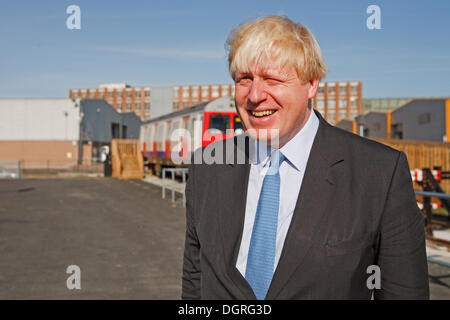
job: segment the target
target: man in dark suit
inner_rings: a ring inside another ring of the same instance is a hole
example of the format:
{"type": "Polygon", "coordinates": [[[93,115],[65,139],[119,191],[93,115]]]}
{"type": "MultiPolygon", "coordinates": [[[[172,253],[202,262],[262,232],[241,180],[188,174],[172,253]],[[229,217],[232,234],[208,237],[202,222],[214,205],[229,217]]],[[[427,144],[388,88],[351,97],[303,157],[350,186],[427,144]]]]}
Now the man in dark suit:
{"type": "MultiPolygon", "coordinates": [[[[310,101],[316,94],[319,80],[326,74],[327,69],[316,41],[308,29],[284,17],[268,16],[240,26],[232,32],[228,40],[230,73],[235,81],[236,108],[248,132],[228,140],[232,147],[224,147],[224,159],[215,164],[195,163],[191,165],[186,189],[187,209],[186,234],[182,286],[182,299],[370,299],[372,295],[376,299],[427,299],[429,294],[423,217],[416,204],[407,159],[403,153],[334,127],[327,123],[318,111],[312,109],[310,101]],[[375,270],[374,278],[379,277],[379,286],[371,287],[371,273],[375,270]]],[[[217,143],[211,147],[219,154],[223,144],[217,143]]]]}

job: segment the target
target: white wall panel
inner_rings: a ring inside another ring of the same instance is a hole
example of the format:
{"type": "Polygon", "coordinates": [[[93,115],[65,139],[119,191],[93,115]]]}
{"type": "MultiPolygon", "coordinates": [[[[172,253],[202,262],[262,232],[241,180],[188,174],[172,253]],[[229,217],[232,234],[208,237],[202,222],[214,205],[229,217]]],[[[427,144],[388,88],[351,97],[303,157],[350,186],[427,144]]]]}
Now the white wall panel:
{"type": "Polygon", "coordinates": [[[79,140],[79,107],[75,107],[75,103],[70,99],[0,99],[0,140],[79,140]]]}

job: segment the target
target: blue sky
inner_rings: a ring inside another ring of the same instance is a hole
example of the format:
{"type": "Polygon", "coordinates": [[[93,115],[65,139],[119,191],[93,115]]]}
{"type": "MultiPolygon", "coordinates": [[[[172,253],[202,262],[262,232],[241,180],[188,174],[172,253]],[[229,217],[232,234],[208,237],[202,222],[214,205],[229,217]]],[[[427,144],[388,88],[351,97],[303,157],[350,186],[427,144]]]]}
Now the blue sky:
{"type": "Polygon", "coordinates": [[[413,97],[450,96],[450,0],[413,1],[399,0],[393,1],[333,0],[309,1],[294,0],[260,1],[193,1],[139,1],[135,0],[119,1],[66,1],[62,0],[46,1],[10,1],[0,0],[0,98],[13,97],[67,97],[70,88],[98,87],[101,83],[124,82],[134,86],[192,85],[218,83],[233,83],[227,72],[225,41],[231,29],[246,19],[269,14],[284,14],[293,20],[303,23],[313,32],[321,47],[330,71],[324,81],[347,80],[359,80],[363,82],[363,97],[413,97]],[[81,30],[67,30],[66,25],[66,7],[76,3],[81,9],[81,30]],[[369,30],[366,26],[366,9],[371,3],[381,7],[381,30],[369,30]]]}

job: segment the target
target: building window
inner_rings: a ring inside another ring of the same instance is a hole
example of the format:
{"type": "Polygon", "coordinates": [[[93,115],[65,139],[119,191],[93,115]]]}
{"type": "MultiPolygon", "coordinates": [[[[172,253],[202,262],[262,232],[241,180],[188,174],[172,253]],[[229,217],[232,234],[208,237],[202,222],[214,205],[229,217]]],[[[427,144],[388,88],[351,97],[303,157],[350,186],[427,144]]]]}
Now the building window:
{"type": "Polygon", "coordinates": [[[351,94],[357,94],[357,85],[352,85],[351,88],[351,94]]]}
{"type": "Polygon", "coordinates": [[[347,100],[342,99],[341,101],[340,99],[339,106],[342,108],[346,108],[347,106],[347,100]]]}
{"type": "Polygon", "coordinates": [[[334,112],[328,112],[327,118],[328,118],[327,120],[331,122],[334,122],[335,118],[335,116],[334,112]]]}
{"type": "Polygon", "coordinates": [[[324,91],[324,86],[319,86],[318,89],[318,93],[323,93],[324,91]]]}
{"type": "Polygon", "coordinates": [[[336,104],[334,99],[330,99],[329,101],[328,99],[328,108],[335,108],[336,106],[336,104]]]}
{"type": "Polygon", "coordinates": [[[145,90],[145,95],[146,97],[150,96],[150,90],[148,89],[145,90]]]}
{"type": "Polygon", "coordinates": [[[317,99],[317,108],[319,109],[323,109],[324,107],[324,100],[322,99],[317,99]]]}
{"type": "Polygon", "coordinates": [[[208,92],[208,86],[203,86],[202,89],[202,97],[204,98],[208,98],[209,93],[208,92]]]}
{"type": "Polygon", "coordinates": [[[108,95],[109,98],[112,98],[113,94],[112,92],[109,92],[108,95]]]}
{"type": "Polygon", "coordinates": [[[184,98],[188,98],[189,96],[189,87],[183,87],[182,90],[182,97],[184,98]]]}
{"type": "Polygon", "coordinates": [[[197,98],[199,93],[199,91],[198,87],[193,87],[192,90],[192,97],[197,98]]]}
{"type": "Polygon", "coordinates": [[[141,106],[141,104],[142,103],[138,102],[136,104],[136,110],[140,110],[141,106]]]}
{"type": "Polygon", "coordinates": [[[148,103],[145,103],[145,107],[148,111],[150,108],[150,103],[146,102],[148,103]]]}
{"type": "Polygon", "coordinates": [[[392,127],[392,138],[395,139],[403,139],[403,124],[401,123],[397,124],[393,124],[392,127]]]}
{"type": "Polygon", "coordinates": [[[334,94],[335,92],[335,85],[333,84],[329,84],[328,87],[328,93],[330,94],[334,94]]]}
{"type": "Polygon", "coordinates": [[[219,91],[217,86],[213,86],[212,89],[212,97],[215,98],[219,96],[219,91]]]}
{"type": "Polygon", "coordinates": [[[223,85],[222,88],[222,96],[228,96],[228,90],[229,86],[227,85],[223,85]]]}
{"type": "Polygon", "coordinates": [[[179,87],[174,87],[173,90],[173,94],[174,98],[178,98],[179,96],[179,87]]]}
{"type": "Polygon", "coordinates": [[[129,111],[131,110],[131,103],[126,103],[126,110],[129,111]]]}
{"type": "Polygon", "coordinates": [[[176,110],[178,109],[178,102],[173,102],[173,109],[176,110]]]}

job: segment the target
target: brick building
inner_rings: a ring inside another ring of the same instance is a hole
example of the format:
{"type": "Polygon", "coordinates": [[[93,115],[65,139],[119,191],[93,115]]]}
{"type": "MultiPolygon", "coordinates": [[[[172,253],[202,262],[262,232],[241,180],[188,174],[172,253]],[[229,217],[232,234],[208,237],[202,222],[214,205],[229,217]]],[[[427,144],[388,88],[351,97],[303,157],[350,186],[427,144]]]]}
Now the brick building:
{"type": "MultiPolygon", "coordinates": [[[[314,108],[322,113],[326,120],[332,124],[336,124],[343,119],[352,119],[362,113],[362,82],[321,82],[316,97],[312,100],[314,108]]],[[[143,120],[148,120],[151,115],[151,97],[152,87],[132,87],[123,83],[116,84],[102,84],[99,88],[77,89],[70,89],[69,94],[69,98],[96,99],[103,99],[120,112],[134,112],[143,120]]],[[[198,104],[204,102],[227,96],[234,97],[234,85],[228,84],[220,85],[172,86],[172,109],[166,113],[190,107],[198,104]]]]}

